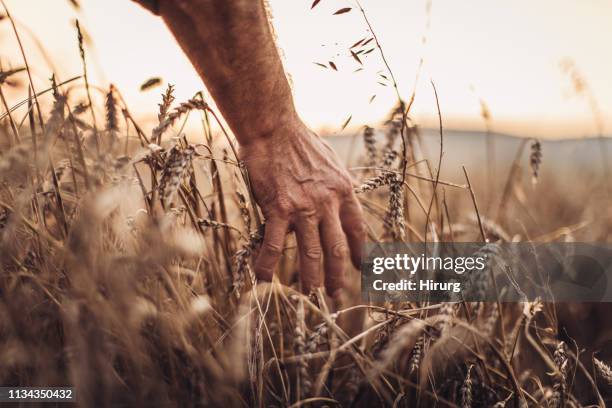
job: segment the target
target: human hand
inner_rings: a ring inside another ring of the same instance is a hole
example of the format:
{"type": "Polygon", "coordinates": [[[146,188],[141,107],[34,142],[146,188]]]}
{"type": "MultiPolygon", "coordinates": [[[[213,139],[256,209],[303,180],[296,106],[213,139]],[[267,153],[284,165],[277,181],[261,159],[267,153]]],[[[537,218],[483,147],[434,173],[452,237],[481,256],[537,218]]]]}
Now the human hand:
{"type": "Polygon", "coordinates": [[[255,263],[255,272],[258,279],[270,281],[283,249],[286,234],[290,229],[296,232],[299,255],[302,290],[307,293],[313,289],[321,286],[321,258],[323,258],[325,274],[324,282],[328,295],[336,297],[344,284],[343,275],[346,260],[350,254],[353,265],[359,269],[362,245],[365,237],[362,210],[353,192],[350,176],[331,148],[299,120],[292,120],[278,126],[269,134],[240,147],[240,155],[246,166],[257,203],[261,208],[266,220],[263,244],[255,263]]]}

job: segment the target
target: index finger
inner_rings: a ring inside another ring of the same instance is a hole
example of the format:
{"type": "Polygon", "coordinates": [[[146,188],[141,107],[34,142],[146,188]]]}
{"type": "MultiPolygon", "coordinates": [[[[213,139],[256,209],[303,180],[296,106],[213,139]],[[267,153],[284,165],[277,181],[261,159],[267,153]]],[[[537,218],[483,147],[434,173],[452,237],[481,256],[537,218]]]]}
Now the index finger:
{"type": "Polygon", "coordinates": [[[255,274],[258,279],[268,281],[272,280],[274,270],[282,252],[289,223],[286,219],[275,217],[270,219],[265,223],[264,240],[260,252],[255,263],[255,274]]]}

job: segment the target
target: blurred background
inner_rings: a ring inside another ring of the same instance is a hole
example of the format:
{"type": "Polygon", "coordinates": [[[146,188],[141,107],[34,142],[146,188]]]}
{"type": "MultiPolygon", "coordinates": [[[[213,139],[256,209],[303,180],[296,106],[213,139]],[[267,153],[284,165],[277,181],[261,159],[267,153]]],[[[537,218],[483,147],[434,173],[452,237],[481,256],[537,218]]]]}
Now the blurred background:
{"type": "MultiPolygon", "coordinates": [[[[502,1],[468,0],[459,2],[452,0],[363,0],[362,4],[383,47],[404,98],[408,99],[416,85],[416,99],[412,111],[415,121],[423,127],[435,127],[437,123],[435,104],[430,79],[436,82],[446,128],[484,131],[483,104],[490,115],[489,126],[496,132],[530,137],[553,138],[577,138],[611,133],[612,91],[609,76],[612,71],[612,55],[606,51],[606,41],[612,37],[612,3],[605,0],[544,0],[536,2],[525,0],[502,1]]],[[[166,81],[175,84],[177,100],[187,99],[204,86],[161,20],[129,0],[4,0],[20,27],[25,47],[39,88],[46,87],[53,70],[61,80],[82,73],[73,21],[78,18],[85,34],[91,81],[106,88],[111,80],[121,92],[134,115],[144,123],[155,118],[155,108],[166,81]],[[151,76],[163,79],[162,86],[141,93],[139,86],[151,76]]],[[[305,121],[325,135],[338,133],[348,117],[353,116],[346,132],[363,125],[381,123],[396,101],[392,86],[379,74],[385,70],[377,50],[362,57],[363,67],[348,53],[348,48],[358,40],[369,35],[363,17],[352,2],[343,0],[324,0],[311,10],[312,0],[269,0],[274,26],[287,71],[291,79],[298,108],[305,121]],[[350,13],[334,15],[335,11],[346,6],[354,8],[350,13]],[[330,60],[338,70],[329,68],[330,60]]],[[[4,69],[22,62],[7,19],[0,26],[0,56],[4,69]]],[[[9,96],[15,102],[26,97],[24,88],[15,88],[9,96]]]]}

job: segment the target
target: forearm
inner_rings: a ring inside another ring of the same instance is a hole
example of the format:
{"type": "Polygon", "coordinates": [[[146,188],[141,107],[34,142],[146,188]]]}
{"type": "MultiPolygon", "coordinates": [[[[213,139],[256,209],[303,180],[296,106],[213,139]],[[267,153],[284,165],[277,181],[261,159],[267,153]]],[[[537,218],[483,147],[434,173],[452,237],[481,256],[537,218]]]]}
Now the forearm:
{"type": "Polygon", "coordinates": [[[161,0],[160,13],[203,79],[221,112],[241,144],[245,145],[255,140],[272,134],[277,127],[297,120],[291,92],[269,26],[264,6],[260,0],[161,0]]]}
{"type": "Polygon", "coordinates": [[[254,266],[257,279],[270,280],[282,254],[288,228],[295,230],[299,255],[302,290],[307,293],[322,284],[320,271],[322,254],[325,268],[325,284],[328,294],[338,299],[339,290],[343,285],[345,260],[349,247],[354,266],[358,267],[365,233],[360,205],[353,193],[350,176],[331,148],[300,121],[294,107],[290,88],[274,43],[262,0],[136,0],[155,13],[161,15],[200,74],[226,120],[241,144],[240,156],[247,170],[254,197],[266,218],[263,242],[254,266]]]}

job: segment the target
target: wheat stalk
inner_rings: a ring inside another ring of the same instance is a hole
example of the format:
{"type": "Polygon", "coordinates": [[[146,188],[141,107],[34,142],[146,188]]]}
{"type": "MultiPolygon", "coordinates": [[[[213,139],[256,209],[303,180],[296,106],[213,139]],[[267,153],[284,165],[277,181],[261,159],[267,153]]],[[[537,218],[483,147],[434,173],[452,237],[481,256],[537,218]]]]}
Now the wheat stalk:
{"type": "Polygon", "coordinates": [[[298,388],[297,396],[298,400],[304,399],[310,392],[312,386],[312,382],[310,378],[308,361],[305,357],[306,351],[306,341],[305,332],[306,328],[303,298],[299,297],[298,305],[296,313],[296,320],[293,339],[294,345],[293,343],[294,352],[298,360],[298,388]]]}
{"type": "Polygon", "coordinates": [[[72,110],[72,114],[75,116],[81,115],[82,114],[87,111],[88,107],[89,108],[88,104],[81,102],[82,103],[78,103],[72,110]]]}
{"type": "Polygon", "coordinates": [[[46,141],[53,135],[57,134],[64,123],[64,119],[65,107],[67,99],[64,95],[57,93],[54,96],[54,100],[50,116],[46,123],[45,129],[46,141]]]}
{"type": "Polygon", "coordinates": [[[171,106],[175,99],[174,94],[174,86],[169,83],[165,91],[162,95],[162,102],[157,106],[159,107],[158,120],[160,124],[164,121],[171,106]]]}
{"type": "Polygon", "coordinates": [[[164,208],[167,208],[185,177],[189,170],[195,149],[190,146],[186,148],[181,148],[178,146],[174,146],[169,152],[160,178],[159,187],[160,197],[164,208]]]}
{"type": "Polygon", "coordinates": [[[375,133],[374,129],[368,126],[365,126],[363,132],[363,138],[367,156],[367,166],[375,166],[377,158],[377,151],[375,133]]]}
{"type": "Polygon", "coordinates": [[[531,145],[530,162],[530,166],[532,173],[532,182],[533,184],[537,183],[539,175],[539,171],[542,161],[542,149],[540,141],[538,139],[534,139],[531,145]]]}
{"type": "Polygon", "coordinates": [[[158,145],[160,144],[162,136],[179,118],[193,110],[204,110],[208,109],[208,104],[201,100],[196,98],[192,98],[186,102],[181,103],[174,111],[166,115],[156,128],[153,129],[151,140],[156,140],[158,145]]]}
{"type": "Polygon", "coordinates": [[[611,368],[602,361],[596,358],[594,358],[594,364],[600,377],[607,382],[608,385],[612,386],[612,368],[611,368]]]}
{"type": "Polygon", "coordinates": [[[115,90],[113,85],[111,84],[108,92],[106,96],[105,104],[106,110],[106,130],[114,136],[117,131],[119,130],[118,121],[117,101],[114,94],[115,90]]]}
{"type": "Polygon", "coordinates": [[[317,351],[318,346],[322,344],[324,340],[327,335],[328,329],[327,322],[322,322],[315,327],[313,331],[308,338],[306,349],[309,353],[313,353],[317,351]]]}
{"type": "Polygon", "coordinates": [[[79,21],[79,19],[75,20],[75,25],[77,33],[78,46],[82,64],[83,70],[83,77],[85,84],[86,92],[92,120],[92,124],[94,128],[96,146],[99,150],[98,140],[97,129],[97,123],[94,106],[93,104],[90,87],[87,62],[85,53],[84,38],[79,21]]]}
{"type": "Polygon", "coordinates": [[[417,372],[420,366],[423,357],[424,347],[426,338],[424,333],[423,335],[419,336],[412,350],[411,356],[409,362],[409,373],[417,372]]]}
{"type": "Polygon", "coordinates": [[[404,202],[403,185],[399,177],[397,176],[390,185],[389,192],[389,203],[385,219],[385,225],[395,240],[403,241],[405,236],[405,223],[403,207],[404,209],[404,202]]]}
{"type": "Polygon", "coordinates": [[[394,172],[383,172],[383,173],[367,180],[360,186],[354,189],[356,194],[358,194],[374,190],[383,186],[389,185],[398,182],[398,174],[394,172]]]}
{"type": "Polygon", "coordinates": [[[462,408],[471,408],[473,403],[473,395],[472,390],[473,382],[471,374],[473,366],[474,365],[470,365],[467,371],[467,373],[461,389],[462,399],[462,405],[461,403],[462,408]]]}
{"type": "Polygon", "coordinates": [[[563,341],[559,341],[553,355],[555,364],[557,368],[557,372],[554,377],[555,380],[553,386],[553,394],[550,401],[553,408],[561,408],[565,407],[567,395],[567,374],[569,361],[568,359],[566,346],[563,341]]]}
{"type": "Polygon", "coordinates": [[[397,139],[401,134],[402,130],[402,121],[403,123],[401,107],[399,105],[392,114],[391,118],[387,122],[386,140],[385,151],[390,151],[394,150],[394,146],[397,139]]]}
{"type": "Polygon", "coordinates": [[[203,227],[215,229],[214,230],[222,229],[223,228],[233,229],[236,228],[228,224],[220,222],[210,219],[198,219],[198,224],[203,227]]]}
{"type": "Polygon", "coordinates": [[[396,150],[392,149],[389,149],[385,151],[381,165],[382,168],[391,168],[399,155],[399,154],[396,150]]]}
{"type": "Polygon", "coordinates": [[[247,276],[250,278],[251,282],[254,282],[254,277],[251,269],[249,263],[250,258],[257,247],[258,247],[262,240],[261,235],[257,232],[252,232],[247,243],[243,245],[241,249],[234,254],[234,264],[233,277],[232,292],[236,297],[240,297],[241,290],[244,287],[247,276]]]}
{"type": "Polygon", "coordinates": [[[247,201],[246,196],[239,191],[237,191],[236,194],[238,198],[239,210],[245,226],[247,230],[247,233],[250,233],[251,227],[251,215],[249,210],[247,201]]]}

